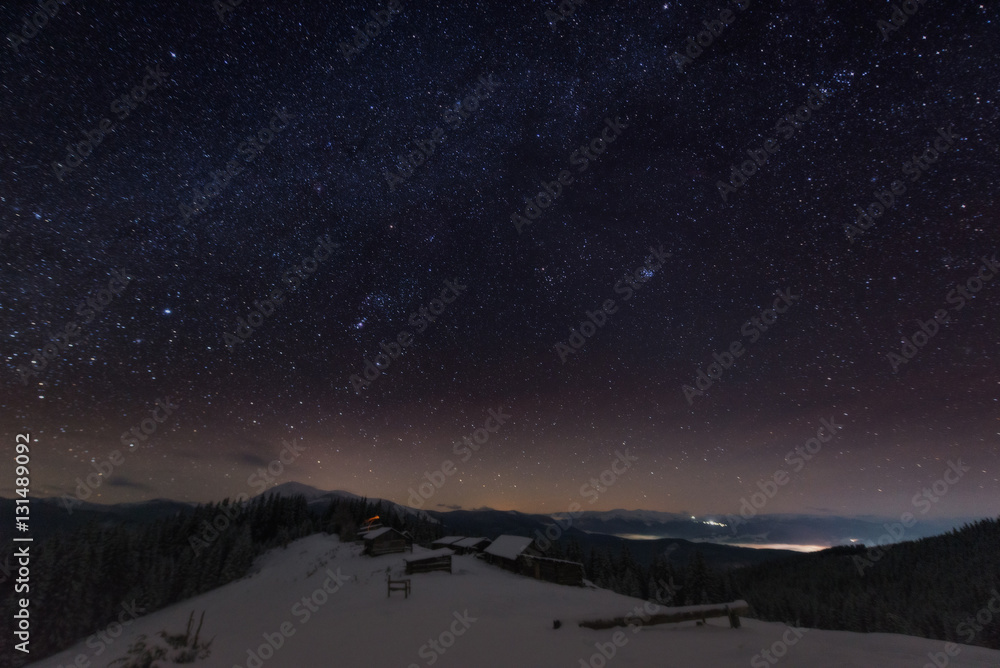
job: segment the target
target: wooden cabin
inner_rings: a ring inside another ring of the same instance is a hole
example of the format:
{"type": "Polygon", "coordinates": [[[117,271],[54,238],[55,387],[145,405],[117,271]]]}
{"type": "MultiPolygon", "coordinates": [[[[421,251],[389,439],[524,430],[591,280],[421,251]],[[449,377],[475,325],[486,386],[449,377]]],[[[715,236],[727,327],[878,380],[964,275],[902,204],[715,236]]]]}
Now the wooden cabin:
{"type": "Polygon", "coordinates": [[[369,531],[361,536],[364,546],[363,553],[369,556],[379,556],[385,554],[404,552],[408,550],[412,552],[412,540],[402,533],[390,527],[383,527],[369,531]]]}
{"type": "Polygon", "coordinates": [[[446,536],[439,539],[434,540],[431,544],[432,548],[439,548],[450,547],[456,542],[464,539],[464,536],[446,536]]]}
{"type": "Polygon", "coordinates": [[[538,557],[525,555],[521,558],[527,572],[522,571],[525,575],[559,584],[573,586],[583,586],[584,577],[585,575],[583,563],[545,557],[538,557]]]}
{"type": "Polygon", "coordinates": [[[449,546],[458,554],[470,554],[481,553],[490,543],[489,539],[482,537],[468,537],[454,542],[449,546]]]}
{"type": "Polygon", "coordinates": [[[488,562],[522,575],[565,585],[582,586],[584,579],[584,568],[581,563],[545,557],[536,548],[532,538],[507,535],[501,535],[483,550],[483,556],[488,562]]]}
{"type": "Polygon", "coordinates": [[[417,553],[408,557],[403,558],[405,565],[405,573],[408,575],[418,573],[423,573],[435,571],[443,571],[452,572],[452,560],[453,550],[446,548],[417,553]]]}
{"type": "Polygon", "coordinates": [[[483,557],[487,562],[517,573],[522,572],[522,556],[526,554],[541,556],[540,552],[536,549],[533,539],[527,537],[508,535],[500,535],[483,551],[483,557]]]}

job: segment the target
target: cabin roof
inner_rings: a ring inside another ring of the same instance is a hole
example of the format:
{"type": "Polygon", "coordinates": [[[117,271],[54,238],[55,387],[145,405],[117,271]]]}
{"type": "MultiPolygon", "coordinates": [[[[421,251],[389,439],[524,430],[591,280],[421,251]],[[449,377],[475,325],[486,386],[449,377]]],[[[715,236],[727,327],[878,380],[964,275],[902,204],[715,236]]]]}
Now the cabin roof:
{"type": "Polygon", "coordinates": [[[383,527],[369,531],[361,536],[365,540],[371,540],[378,537],[390,532],[400,533],[391,527],[383,527]]]}
{"type": "Polygon", "coordinates": [[[463,538],[451,544],[456,547],[470,548],[475,546],[483,542],[489,542],[487,538],[481,537],[470,537],[466,538],[463,538]]]}
{"type": "Polygon", "coordinates": [[[508,535],[501,535],[494,540],[484,551],[488,554],[506,559],[515,560],[532,544],[533,539],[527,537],[508,535]]]}
{"type": "Polygon", "coordinates": [[[446,536],[439,539],[433,541],[433,543],[438,544],[453,544],[466,538],[463,536],[446,536]]]}
{"type": "Polygon", "coordinates": [[[404,562],[417,562],[430,559],[434,559],[446,556],[450,556],[454,554],[453,550],[446,548],[439,548],[441,549],[432,550],[415,554],[411,556],[403,557],[404,562]]]}

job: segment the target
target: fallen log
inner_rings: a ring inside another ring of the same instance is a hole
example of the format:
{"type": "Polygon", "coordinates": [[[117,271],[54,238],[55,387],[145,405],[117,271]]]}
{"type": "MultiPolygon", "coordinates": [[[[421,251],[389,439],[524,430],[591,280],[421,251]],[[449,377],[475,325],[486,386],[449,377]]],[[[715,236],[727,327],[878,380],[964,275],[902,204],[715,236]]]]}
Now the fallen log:
{"type": "Polygon", "coordinates": [[[669,608],[655,614],[643,615],[632,614],[625,616],[607,619],[589,620],[579,622],[580,627],[596,629],[604,629],[619,626],[646,626],[695,620],[705,621],[708,617],[728,617],[732,628],[740,628],[739,615],[749,613],[749,606],[744,599],[727,603],[669,608]]]}

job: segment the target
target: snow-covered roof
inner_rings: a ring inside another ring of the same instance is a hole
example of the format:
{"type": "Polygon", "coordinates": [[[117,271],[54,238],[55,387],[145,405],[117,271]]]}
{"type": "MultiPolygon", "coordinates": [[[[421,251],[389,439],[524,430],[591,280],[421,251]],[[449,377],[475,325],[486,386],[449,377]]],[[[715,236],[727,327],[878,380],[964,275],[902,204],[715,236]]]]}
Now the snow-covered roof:
{"type": "Polygon", "coordinates": [[[450,545],[465,538],[464,536],[447,536],[433,541],[433,543],[438,544],[446,544],[450,545]]]}
{"type": "Polygon", "coordinates": [[[446,548],[442,548],[418,553],[411,556],[403,557],[404,562],[415,562],[430,559],[453,555],[454,554],[453,550],[446,548]]]}
{"type": "Polygon", "coordinates": [[[525,537],[509,535],[501,535],[492,542],[485,550],[486,553],[503,558],[513,560],[518,558],[524,550],[532,544],[533,540],[529,537],[525,537]]]}
{"type": "Polygon", "coordinates": [[[471,537],[467,538],[464,538],[455,542],[450,544],[456,547],[471,548],[483,542],[488,542],[488,539],[483,537],[471,537]]]}
{"type": "Polygon", "coordinates": [[[364,540],[368,540],[373,539],[386,533],[392,531],[396,531],[391,527],[384,527],[380,528],[371,530],[366,533],[361,535],[364,540]]]}

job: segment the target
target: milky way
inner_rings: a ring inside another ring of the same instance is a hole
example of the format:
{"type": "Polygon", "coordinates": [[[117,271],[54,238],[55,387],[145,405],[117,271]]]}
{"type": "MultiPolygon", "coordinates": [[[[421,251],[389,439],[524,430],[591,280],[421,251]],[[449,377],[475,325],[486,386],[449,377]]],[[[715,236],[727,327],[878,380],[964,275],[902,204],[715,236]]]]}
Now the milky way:
{"type": "Polygon", "coordinates": [[[430,3],[396,0],[334,8],[328,3],[144,3],[130,7],[67,0],[39,18],[37,4],[18,0],[0,9],[0,119],[0,332],[4,364],[0,425],[11,454],[16,432],[32,433],[35,494],[73,494],[85,477],[116,456],[112,471],[89,490],[88,500],[107,502],[163,497],[203,501],[250,491],[246,479],[295,440],[304,454],[275,477],[400,501],[447,468],[425,507],[490,507],[559,512],[575,501],[594,509],[622,507],[727,514],[780,470],[790,476],[766,511],[898,515],[958,458],[971,469],[932,508],[940,516],[1000,514],[1000,374],[997,369],[1000,286],[990,267],[998,252],[998,14],[989,3],[888,2],[430,3]],[[580,489],[615,465],[591,506],[580,489]]]}

